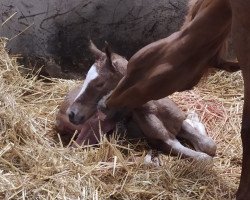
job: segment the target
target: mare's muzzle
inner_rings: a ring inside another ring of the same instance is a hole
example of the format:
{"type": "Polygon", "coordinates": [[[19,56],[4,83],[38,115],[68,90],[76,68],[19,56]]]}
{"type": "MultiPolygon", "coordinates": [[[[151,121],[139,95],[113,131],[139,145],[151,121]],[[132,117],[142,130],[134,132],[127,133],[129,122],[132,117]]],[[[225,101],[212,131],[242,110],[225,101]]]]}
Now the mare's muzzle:
{"type": "Polygon", "coordinates": [[[106,102],[106,101],[110,95],[110,92],[109,94],[105,96],[98,102],[97,109],[104,113],[106,115],[107,119],[110,119],[116,122],[119,122],[124,120],[125,119],[130,118],[128,117],[132,115],[132,112],[129,110],[125,108],[108,108],[106,102]]]}

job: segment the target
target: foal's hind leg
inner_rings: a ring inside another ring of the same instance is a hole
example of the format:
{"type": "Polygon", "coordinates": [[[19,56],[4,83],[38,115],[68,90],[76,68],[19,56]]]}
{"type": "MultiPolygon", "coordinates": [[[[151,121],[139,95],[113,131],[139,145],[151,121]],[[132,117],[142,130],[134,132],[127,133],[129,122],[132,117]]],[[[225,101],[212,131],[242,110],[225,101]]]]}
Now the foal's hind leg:
{"type": "Polygon", "coordinates": [[[196,113],[190,113],[186,120],[183,121],[182,128],[180,132],[176,135],[187,140],[193,145],[196,150],[202,152],[206,153],[211,156],[214,156],[216,152],[216,145],[212,138],[208,137],[207,133],[206,133],[204,125],[199,121],[198,116],[196,113]]]}
{"type": "Polygon", "coordinates": [[[165,141],[161,141],[160,144],[160,149],[166,153],[171,153],[171,155],[177,156],[181,156],[181,158],[192,158],[196,160],[212,160],[212,157],[207,154],[202,152],[198,152],[191,149],[182,145],[176,138],[172,138],[174,139],[169,139],[165,141]]]}
{"type": "Polygon", "coordinates": [[[163,124],[156,115],[152,114],[148,114],[143,112],[136,112],[135,110],[134,114],[134,118],[136,122],[142,130],[146,137],[149,142],[149,143],[153,143],[155,147],[159,149],[165,153],[170,154],[177,156],[179,155],[184,158],[192,158],[198,160],[210,160],[211,158],[210,156],[205,153],[195,151],[184,146],[176,139],[174,135],[169,132],[168,131],[163,124]]]}

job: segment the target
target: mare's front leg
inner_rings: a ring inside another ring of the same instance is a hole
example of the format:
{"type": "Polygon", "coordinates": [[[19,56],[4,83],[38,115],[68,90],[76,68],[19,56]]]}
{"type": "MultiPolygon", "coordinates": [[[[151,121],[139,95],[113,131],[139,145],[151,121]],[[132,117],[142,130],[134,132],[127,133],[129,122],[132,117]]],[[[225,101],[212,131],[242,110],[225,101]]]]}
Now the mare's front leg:
{"type": "Polygon", "coordinates": [[[216,68],[230,72],[235,72],[240,70],[240,66],[238,61],[228,61],[221,58],[212,66],[212,67],[216,68]]]}
{"type": "Polygon", "coordinates": [[[215,156],[216,150],[216,145],[212,138],[209,137],[206,132],[205,127],[199,120],[198,115],[194,112],[188,114],[187,118],[183,121],[181,129],[177,136],[178,136],[187,140],[192,144],[196,151],[204,152],[205,153],[211,156],[215,156]]]}
{"type": "Polygon", "coordinates": [[[211,160],[212,158],[208,155],[204,153],[195,151],[184,146],[176,139],[174,135],[169,132],[168,131],[163,124],[156,115],[151,113],[149,114],[145,112],[136,110],[134,112],[134,118],[145,135],[149,143],[153,143],[155,147],[160,149],[162,151],[167,154],[170,154],[176,156],[180,156],[183,158],[192,158],[196,160],[211,160]]]}
{"type": "Polygon", "coordinates": [[[250,199],[250,20],[249,22],[250,14],[249,12],[250,8],[250,0],[230,0],[231,5],[232,9],[232,29],[233,41],[238,59],[240,63],[243,75],[244,83],[244,102],[243,113],[241,134],[243,147],[243,152],[242,169],[239,188],[237,194],[237,200],[246,200],[250,199]]]}

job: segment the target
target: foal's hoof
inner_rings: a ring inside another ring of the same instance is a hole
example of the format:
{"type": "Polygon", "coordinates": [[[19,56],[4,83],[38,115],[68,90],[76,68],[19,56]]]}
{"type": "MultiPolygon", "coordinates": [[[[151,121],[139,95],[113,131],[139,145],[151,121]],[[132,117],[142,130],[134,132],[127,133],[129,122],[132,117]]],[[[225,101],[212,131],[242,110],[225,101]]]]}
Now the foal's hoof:
{"type": "Polygon", "coordinates": [[[195,168],[205,170],[210,169],[212,168],[214,164],[213,159],[212,157],[204,153],[201,153],[200,155],[192,160],[192,164],[195,168]]]}
{"type": "Polygon", "coordinates": [[[193,122],[200,122],[200,120],[197,113],[193,110],[191,110],[187,112],[187,116],[186,119],[188,119],[192,121],[193,122]]]}
{"type": "Polygon", "coordinates": [[[195,159],[199,161],[211,161],[214,159],[212,157],[207,154],[203,153],[199,153],[201,154],[197,157],[195,159]]]}
{"type": "Polygon", "coordinates": [[[153,153],[151,149],[144,158],[144,164],[147,165],[152,165],[156,167],[158,167],[162,166],[162,163],[159,157],[159,155],[153,156],[153,153]]]}
{"type": "Polygon", "coordinates": [[[194,111],[188,111],[187,116],[185,120],[189,125],[190,125],[202,135],[207,136],[207,134],[204,124],[201,123],[197,113],[194,111]]]}
{"type": "Polygon", "coordinates": [[[200,155],[194,159],[194,160],[198,162],[199,166],[203,166],[203,168],[212,168],[213,164],[213,158],[210,156],[204,153],[200,153],[200,155]]]}
{"type": "Polygon", "coordinates": [[[216,144],[212,138],[208,137],[206,139],[205,137],[200,145],[200,147],[201,151],[213,157],[217,154],[216,153],[217,148],[216,144]]]}

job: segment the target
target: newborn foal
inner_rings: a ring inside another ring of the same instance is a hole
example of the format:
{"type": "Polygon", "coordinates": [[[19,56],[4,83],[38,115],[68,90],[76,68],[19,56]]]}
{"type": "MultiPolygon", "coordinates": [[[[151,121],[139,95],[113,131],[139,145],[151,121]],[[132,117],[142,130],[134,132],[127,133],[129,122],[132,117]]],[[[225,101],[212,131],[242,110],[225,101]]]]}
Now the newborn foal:
{"type": "MultiPolygon", "coordinates": [[[[157,149],[162,151],[162,152],[176,156],[179,155],[183,158],[204,159],[211,159],[210,156],[214,156],[216,151],[216,145],[212,139],[207,135],[204,125],[200,122],[198,116],[195,112],[191,112],[186,116],[184,112],[180,110],[176,104],[170,99],[167,97],[162,99],[150,101],[143,105],[139,107],[134,109],[129,115],[129,119],[125,127],[130,127],[133,128],[129,123],[134,122],[133,126],[138,126],[144,136],[150,145],[157,149]],[[192,144],[196,151],[184,146],[178,141],[177,137],[182,138],[186,140],[192,144]]],[[[109,95],[104,96],[98,104],[98,108],[105,113],[107,112],[107,108],[105,102],[109,95]]],[[[114,115],[110,115],[106,118],[114,118],[114,115]]],[[[129,128],[128,128],[127,132],[130,132],[129,128]]]]}
{"type": "MultiPolygon", "coordinates": [[[[127,132],[133,136],[140,134],[140,137],[145,136],[150,144],[166,153],[171,153],[174,155],[180,155],[184,157],[190,157],[196,159],[201,159],[212,158],[209,156],[214,156],[216,150],[216,146],[212,139],[207,136],[204,127],[199,121],[196,115],[192,114],[195,118],[187,119],[184,113],[179,109],[175,103],[168,98],[166,98],[156,101],[151,101],[129,113],[129,117],[126,121],[127,132]],[[194,147],[197,151],[184,147],[176,138],[176,136],[187,139],[194,147]]],[[[97,103],[99,102],[100,109],[105,110],[101,105],[105,100],[105,95],[113,89],[124,75],[126,71],[126,67],[127,61],[119,55],[110,52],[107,47],[105,53],[100,51],[91,43],[90,49],[96,56],[97,59],[95,63],[90,69],[82,87],[77,87],[70,92],[61,106],[57,118],[57,128],[61,133],[66,132],[73,134],[75,130],[81,131],[76,141],[77,145],[83,145],[87,143],[94,144],[98,142],[100,138],[98,122],[101,112],[97,112],[97,103]]],[[[101,125],[103,132],[107,132],[115,128],[115,122],[109,117],[102,116],[101,125]]]]}
{"type": "MultiPolygon", "coordinates": [[[[82,86],[78,86],[69,92],[59,108],[59,111],[56,117],[56,128],[63,138],[68,137],[73,137],[75,131],[80,132],[75,142],[79,145],[90,144],[97,144],[100,138],[99,123],[99,118],[101,117],[101,113],[97,111],[97,103],[101,98],[102,96],[106,95],[109,91],[115,87],[123,75],[127,64],[127,60],[117,54],[113,53],[106,47],[106,51],[105,53],[96,48],[96,46],[90,41],[90,50],[95,57],[95,63],[91,67],[87,74],[86,78],[82,86]]],[[[115,127],[115,123],[110,120],[105,119],[100,121],[103,132],[107,132],[111,130],[115,127]]]]}

